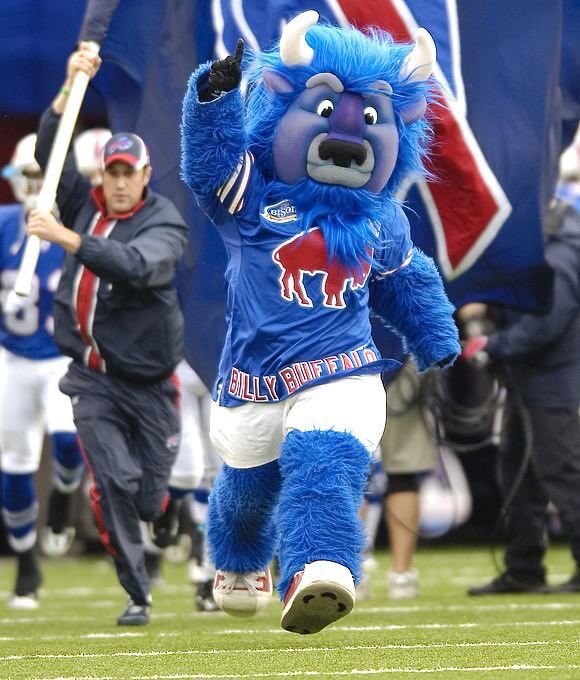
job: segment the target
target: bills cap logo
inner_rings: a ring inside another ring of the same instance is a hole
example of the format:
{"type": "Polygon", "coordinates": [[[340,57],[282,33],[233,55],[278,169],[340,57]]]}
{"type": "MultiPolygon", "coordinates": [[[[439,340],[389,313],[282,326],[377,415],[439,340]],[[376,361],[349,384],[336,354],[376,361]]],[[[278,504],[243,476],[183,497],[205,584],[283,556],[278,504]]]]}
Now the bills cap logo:
{"type": "Polygon", "coordinates": [[[125,151],[131,147],[133,143],[132,140],[125,136],[121,136],[113,140],[107,147],[107,151],[111,154],[118,151],[125,151]]]}
{"type": "Polygon", "coordinates": [[[133,133],[119,133],[112,136],[105,145],[103,151],[103,167],[106,168],[115,161],[121,161],[130,165],[133,169],[138,170],[150,164],[148,149],[143,140],[137,135],[133,133]]]}

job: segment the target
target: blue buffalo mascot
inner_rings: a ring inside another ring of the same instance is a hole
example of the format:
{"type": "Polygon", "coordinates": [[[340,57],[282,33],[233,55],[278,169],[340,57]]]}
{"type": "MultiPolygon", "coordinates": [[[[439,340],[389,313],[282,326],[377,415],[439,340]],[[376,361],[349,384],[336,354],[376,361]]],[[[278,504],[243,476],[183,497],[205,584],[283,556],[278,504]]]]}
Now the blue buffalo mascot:
{"type": "Polygon", "coordinates": [[[270,562],[277,553],[280,571],[277,587],[283,603],[282,628],[300,634],[315,633],[352,611],[361,567],[362,532],[358,514],[372,454],[385,428],[386,400],[380,373],[397,369],[399,363],[381,356],[371,336],[370,311],[402,337],[420,370],[449,365],[460,351],[452,311],[435,264],[411,243],[409,223],[394,193],[410,175],[423,175],[431,128],[423,116],[431,99],[435,48],[429,33],[419,28],[414,46],[395,44],[387,33],[319,25],[317,12],[308,10],[289,21],[274,49],[254,55],[246,67],[247,91],[241,92],[243,43],[239,40],[235,55],[199,67],[191,76],[183,105],[181,175],[223,238],[228,258],[226,281],[228,329],[213,395],[210,437],[225,461],[210,498],[207,536],[217,571],[213,594],[220,607],[231,615],[248,616],[262,609],[271,598],[270,562]]]}

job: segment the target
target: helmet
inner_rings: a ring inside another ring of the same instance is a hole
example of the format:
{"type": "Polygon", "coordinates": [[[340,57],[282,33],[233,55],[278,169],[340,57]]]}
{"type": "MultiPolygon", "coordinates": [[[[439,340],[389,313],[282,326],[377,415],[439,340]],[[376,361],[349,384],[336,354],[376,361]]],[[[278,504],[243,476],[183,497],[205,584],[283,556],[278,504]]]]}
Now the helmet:
{"type": "Polygon", "coordinates": [[[79,171],[89,178],[92,184],[95,185],[100,183],[100,175],[102,154],[103,148],[108,140],[112,135],[110,130],[103,128],[93,128],[85,131],[78,135],[74,142],[74,150],[77,167],[79,171]]]}
{"type": "Polygon", "coordinates": [[[9,182],[16,200],[22,203],[27,210],[33,207],[42,185],[42,171],[35,159],[34,154],[37,136],[31,133],[22,138],[17,144],[13,153],[10,164],[2,168],[2,177],[9,182]]]}

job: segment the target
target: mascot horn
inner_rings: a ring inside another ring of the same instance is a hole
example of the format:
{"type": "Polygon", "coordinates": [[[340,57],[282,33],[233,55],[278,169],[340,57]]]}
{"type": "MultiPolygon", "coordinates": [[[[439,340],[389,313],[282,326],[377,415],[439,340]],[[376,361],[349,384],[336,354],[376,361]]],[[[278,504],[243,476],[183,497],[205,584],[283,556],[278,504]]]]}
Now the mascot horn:
{"type": "Polygon", "coordinates": [[[386,400],[380,372],[397,370],[399,362],[381,356],[371,337],[370,310],[404,339],[420,370],[449,365],[460,351],[451,306],[434,263],[412,244],[407,217],[393,194],[409,174],[423,174],[431,129],[424,116],[432,97],[431,75],[436,53],[430,34],[419,28],[415,46],[395,44],[387,33],[319,25],[317,12],[308,11],[290,20],[273,50],[254,54],[243,68],[248,78],[247,96],[240,91],[243,51],[241,39],[234,55],[202,66],[192,74],[184,100],[182,126],[182,176],[222,236],[229,260],[226,273],[228,330],[213,394],[211,436],[225,463],[210,498],[208,533],[211,553],[217,569],[214,595],[221,608],[232,615],[252,615],[269,603],[272,587],[268,565],[276,553],[281,568],[277,588],[283,603],[282,628],[301,634],[315,633],[353,610],[363,539],[357,514],[368,472],[370,454],[377,447],[385,425],[386,400]]]}

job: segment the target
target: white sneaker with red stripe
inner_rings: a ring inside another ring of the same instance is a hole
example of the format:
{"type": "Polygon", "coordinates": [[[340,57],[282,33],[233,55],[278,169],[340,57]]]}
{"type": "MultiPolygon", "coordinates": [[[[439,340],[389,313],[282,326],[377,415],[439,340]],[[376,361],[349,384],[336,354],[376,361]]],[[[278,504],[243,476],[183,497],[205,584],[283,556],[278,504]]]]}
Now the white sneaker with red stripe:
{"type": "Polygon", "coordinates": [[[271,600],[272,594],[272,581],[270,571],[268,569],[249,572],[240,573],[217,570],[213,587],[213,593],[216,604],[225,612],[234,616],[251,616],[264,609],[271,600]]]}
{"type": "Polygon", "coordinates": [[[316,561],[306,565],[303,571],[296,573],[285,597],[281,625],[286,630],[300,634],[309,634],[316,633],[351,612],[355,603],[355,589],[353,577],[349,569],[340,564],[328,561],[316,561]]]}

